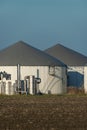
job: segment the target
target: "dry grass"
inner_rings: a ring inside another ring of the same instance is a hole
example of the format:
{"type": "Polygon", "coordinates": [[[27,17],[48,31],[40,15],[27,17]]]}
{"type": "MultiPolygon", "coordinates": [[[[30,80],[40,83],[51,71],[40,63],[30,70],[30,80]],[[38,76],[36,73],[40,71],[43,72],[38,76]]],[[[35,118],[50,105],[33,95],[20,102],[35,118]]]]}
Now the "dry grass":
{"type": "Polygon", "coordinates": [[[0,130],[86,130],[87,128],[87,96],[85,95],[67,95],[64,96],[60,95],[61,96],[56,95],[54,96],[48,95],[42,96],[44,95],[38,96],[30,96],[19,95],[15,96],[0,96],[0,130]]]}
{"type": "Polygon", "coordinates": [[[71,87],[68,87],[67,90],[68,92],[66,93],[71,94],[84,94],[84,88],[71,87]]]}

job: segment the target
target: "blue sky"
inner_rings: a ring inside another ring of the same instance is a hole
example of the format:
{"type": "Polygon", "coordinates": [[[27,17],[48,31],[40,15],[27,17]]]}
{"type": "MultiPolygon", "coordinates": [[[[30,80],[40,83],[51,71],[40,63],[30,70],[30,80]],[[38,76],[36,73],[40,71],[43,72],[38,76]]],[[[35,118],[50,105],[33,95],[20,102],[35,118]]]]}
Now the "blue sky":
{"type": "Polygon", "coordinates": [[[87,55],[87,0],[0,0],[0,49],[4,48],[20,40],[22,40],[28,43],[33,46],[43,50],[56,44],[59,43],[63,45],[73,49],[85,55],[87,55]]]}

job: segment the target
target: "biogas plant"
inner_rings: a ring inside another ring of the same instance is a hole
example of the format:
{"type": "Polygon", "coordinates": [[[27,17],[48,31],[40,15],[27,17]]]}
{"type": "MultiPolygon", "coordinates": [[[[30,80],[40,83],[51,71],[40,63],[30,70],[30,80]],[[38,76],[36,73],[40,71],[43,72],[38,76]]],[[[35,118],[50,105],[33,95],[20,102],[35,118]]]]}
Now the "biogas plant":
{"type": "Polygon", "coordinates": [[[50,55],[26,43],[22,41],[20,41],[0,51],[0,93],[3,94],[11,95],[19,93],[33,94],[32,95],[41,93],[42,94],[63,94],[67,92],[67,67],[64,63],[50,55]]]}
{"type": "Polygon", "coordinates": [[[32,94],[30,95],[39,94],[63,94],[67,93],[67,89],[68,87],[72,87],[82,89],[84,89],[84,92],[87,93],[87,57],[73,50],[63,46],[60,44],[58,44],[45,50],[46,51],[42,51],[22,41],[17,41],[19,42],[15,43],[0,51],[0,94],[2,94],[11,95],[20,93],[21,94],[32,94]]]}

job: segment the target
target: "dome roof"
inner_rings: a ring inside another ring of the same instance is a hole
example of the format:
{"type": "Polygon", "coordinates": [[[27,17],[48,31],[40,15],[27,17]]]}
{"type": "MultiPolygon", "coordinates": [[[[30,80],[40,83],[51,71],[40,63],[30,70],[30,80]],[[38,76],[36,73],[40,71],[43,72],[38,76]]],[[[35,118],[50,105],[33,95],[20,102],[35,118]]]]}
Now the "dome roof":
{"type": "Polygon", "coordinates": [[[60,44],[56,44],[58,45],[54,45],[54,46],[49,48],[45,50],[45,52],[51,55],[52,56],[53,56],[61,61],[65,64],[69,66],[82,66],[86,64],[87,62],[87,57],[75,51],[64,46],[60,44]]]}
{"type": "Polygon", "coordinates": [[[18,64],[26,66],[40,66],[38,65],[43,66],[50,65],[55,66],[53,65],[61,66],[65,66],[65,64],[64,64],[60,61],[46,53],[36,48],[31,46],[31,45],[24,43],[26,42],[20,41],[0,51],[0,65],[13,66],[18,64]]]}

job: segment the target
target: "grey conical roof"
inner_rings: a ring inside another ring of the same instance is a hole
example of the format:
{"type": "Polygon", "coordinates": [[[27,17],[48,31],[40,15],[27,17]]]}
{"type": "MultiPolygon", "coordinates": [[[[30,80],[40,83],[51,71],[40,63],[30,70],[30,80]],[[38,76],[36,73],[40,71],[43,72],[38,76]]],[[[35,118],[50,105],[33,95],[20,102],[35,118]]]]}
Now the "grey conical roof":
{"type": "Polygon", "coordinates": [[[46,52],[52,56],[53,56],[60,60],[64,63],[69,66],[82,66],[86,64],[87,62],[87,57],[75,51],[60,44],[56,44],[58,45],[55,45],[45,50],[45,52],[46,52]]]}
{"type": "Polygon", "coordinates": [[[33,66],[37,65],[42,65],[40,66],[47,65],[53,65],[64,66],[64,64],[60,61],[55,58],[54,58],[51,56],[40,50],[35,48],[30,45],[27,44],[22,41],[20,41],[6,48],[1,51],[0,52],[0,63],[1,67],[3,65],[13,66],[18,64],[27,66],[30,65],[28,66],[33,65],[33,66]]]}

